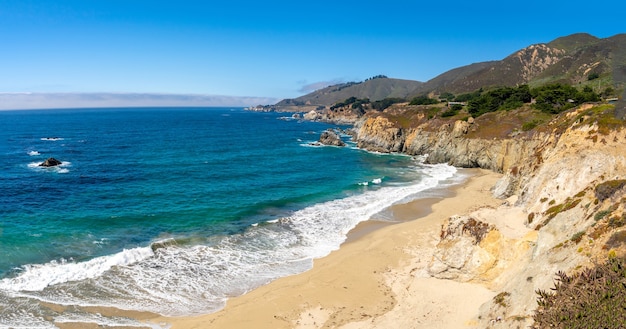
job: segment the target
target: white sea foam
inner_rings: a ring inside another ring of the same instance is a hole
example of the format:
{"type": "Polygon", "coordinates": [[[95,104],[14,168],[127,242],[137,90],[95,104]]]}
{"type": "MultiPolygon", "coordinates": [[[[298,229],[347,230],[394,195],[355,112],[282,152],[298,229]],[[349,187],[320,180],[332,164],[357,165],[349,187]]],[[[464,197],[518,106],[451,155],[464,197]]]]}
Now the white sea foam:
{"type": "Polygon", "coordinates": [[[372,182],[374,184],[381,184],[382,182],[382,178],[375,178],[377,179],[373,179],[372,182]]]}
{"type": "Polygon", "coordinates": [[[36,151],[32,150],[34,151],[30,151],[29,150],[28,155],[32,156],[36,156],[40,155],[40,152],[36,151]]]}
{"type": "Polygon", "coordinates": [[[356,195],[311,206],[280,219],[267,221],[265,225],[251,226],[244,233],[214,238],[210,245],[183,246],[165,243],[161,248],[137,248],[79,263],[54,263],[27,266],[19,276],[0,280],[0,290],[10,291],[15,295],[68,305],[95,306],[111,306],[123,309],[154,312],[170,316],[194,315],[219,310],[229,297],[242,294],[277,278],[302,272],[310,269],[315,258],[323,257],[335,250],[345,241],[347,233],[360,222],[367,220],[377,213],[395,203],[402,202],[453,177],[456,169],[446,165],[420,166],[418,170],[424,175],[420,181],[411,185],[397,186],[385,186],[356,195]]]}
{"type": "Polygon", "coordinates": [[[43,141],[60,141],[64,140],[64,138],[56,137],[45,137],[40,139],[43,141]]]}
{"type": "Polygon", "coordinates": [[[77,281],[99,277],[106,271],[117,265],[129,265],[145,259],[154,255],[150,247],[129,249],[113,255],[95,258],[89,261],[77,263],[64,261],[53,261],[47,264],[41,265],[28,265],[24,266],[23,271],[20,275],[14,278],[7,278],[0,280],[0,289],[11,291],[40,291],[49,286],[70,281],[77,281]]]}
{"type": "Polygon", "coordinates": [[[27,167],[33,170],[40,171],[54,172],[59,174],[63,174],[71,172],[68,168],[72,166],[72,163],[67,161],[62,161],[62,163],[61,164],[57,166],[49,167],[40,166],[41,162],[32,162],[28,164],[27,163],[27,167]]]}

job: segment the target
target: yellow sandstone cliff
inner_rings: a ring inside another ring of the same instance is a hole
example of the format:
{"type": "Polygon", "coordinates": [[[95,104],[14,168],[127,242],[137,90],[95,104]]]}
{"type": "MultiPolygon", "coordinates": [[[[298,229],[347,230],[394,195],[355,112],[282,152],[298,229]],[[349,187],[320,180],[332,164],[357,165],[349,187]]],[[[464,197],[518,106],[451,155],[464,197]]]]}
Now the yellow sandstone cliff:
{"type": "Polygon", "coordinates": [[[552,286],[556,271],[572,272],[602,262],[608,258],[626,254],[626,183],[619,183],[626,178],[626,130],[609,125],[598,114],[602,107],[584,106],[557,116],[537,130],[526,132],[515,129],[484,133],[488,127],[477,120],[447,122],[423,119],[417,126],[405,127],[392,116],[379,115],[367,116],[355,125],[358,145],[366,149],[383,152],[401,152],[414,155],[424,155],[429,163],[445,162],[462,167],[479,167],[505,174],[493,189],[494,194],[504,200],[498,208],[485,208],[449,218],[442,228],[440,240],[428,266],[429,276],[464,282],[478,282],[498,293],[491,302],[482,305],[478,321],[478,327],[525,328],[532,324],[532,315],[536,305],[536,289],[548,290],[552,286]],[[610,187],[606,193],[597,192],[604,186],[610,187]]]}

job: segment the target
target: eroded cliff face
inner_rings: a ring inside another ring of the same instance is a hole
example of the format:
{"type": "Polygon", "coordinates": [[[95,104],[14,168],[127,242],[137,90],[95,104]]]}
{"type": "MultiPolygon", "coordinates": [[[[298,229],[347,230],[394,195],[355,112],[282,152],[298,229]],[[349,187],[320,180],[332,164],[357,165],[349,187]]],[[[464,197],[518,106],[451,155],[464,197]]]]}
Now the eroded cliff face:
{"type": "Polygon", "coordinates": [[[358,146],[371,150],[426,155],[427,162],[436,163],[443,162],[462,167],[479,167],[503,173],[503,178],[493,187],[494,194],[503,199],[503,205],[494,209],[479,209],[469,214],[460,214],[447,220],[442,230],[440,241],[428,267],[429,274],[438,278],[481,283],[498,293],[496,298],[482,306],[478,320],[480,328],[495,327],[527,327],[532,324],[532,315],[536,305],[536,289],[548,290],[553,286],[554,274],[558,271],[570,272],[602,261],[611,255],[626,255],[626,183],[618,186],[609,197],[598,197],[595,187],[608,181],[626,179],[626,129],[605,129],[585,113],[592,106],[586,105],[555,118],[540,130],[529,133],[514,131],[501,138],[484,138],[472,136],[474,120],[450,122],[435,126],[427,122],[408,128],[402,128],[395,122],[383,116],[365,118],[356,125],[358,146]]]}

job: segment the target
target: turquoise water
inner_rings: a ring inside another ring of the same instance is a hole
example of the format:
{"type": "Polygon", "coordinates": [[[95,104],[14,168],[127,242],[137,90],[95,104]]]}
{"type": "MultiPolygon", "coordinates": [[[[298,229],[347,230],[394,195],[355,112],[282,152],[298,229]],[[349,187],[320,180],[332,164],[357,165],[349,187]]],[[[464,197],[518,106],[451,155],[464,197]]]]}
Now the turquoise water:
{"type": "Polygon", "coordinates": [[[156,312],[165,315],[187,315],[211,312],[221,308],[228,297],[243,293],[279,277],[306,271],[312,264],[312,259],[324,256],[338,248],[351,228],[392,204],[414,198],[431,188],[452,182],[456,178],[455,169],[444,165],[428,166],[411,157],[368,153],[351,146],[344,148],[310,146],[329,125],[283,118],[281,114],[249,112],[239,108],[148,108],[144,109],[108,109],[9,111],[0,112],[0,285],[0,326],[55,327],[54,323],[77,320],[99,323],[126,323],[124,319],[108,319],[78,312],[59,314],[38,304],[43,301],[67,305],[113,306],[124,309],[156,312]],[[36,165],[51,156],[63,162],[58,168],[44,168],[36,165]]]}

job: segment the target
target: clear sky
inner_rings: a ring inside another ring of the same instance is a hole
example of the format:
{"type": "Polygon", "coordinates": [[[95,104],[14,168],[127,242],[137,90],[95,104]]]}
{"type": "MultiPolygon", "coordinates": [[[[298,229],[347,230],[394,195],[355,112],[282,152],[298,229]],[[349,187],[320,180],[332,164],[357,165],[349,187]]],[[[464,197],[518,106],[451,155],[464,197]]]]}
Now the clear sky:
{"type": "Polygon", "coordinates": [[[620,0],[603,1],[601,5],[587,0],[583,6],[571,1],[402,1],[398,0],[326,1],[254,1],[232,0],[225,1],[61,0],[20,0],[10,1],[0,0],[0,92],[71,93],[149,93],[248,96],[277,99],[298,97],[320,87],[339,82],[358,81],[380,74],[395,78],[426,81],[450,69],[476,62],[501,59],[530,44],[548,42],[558,37],[580,32],[586,32],[602,38],[626,32],[626,24],[613,14],[626,7],[620,0]]]}

